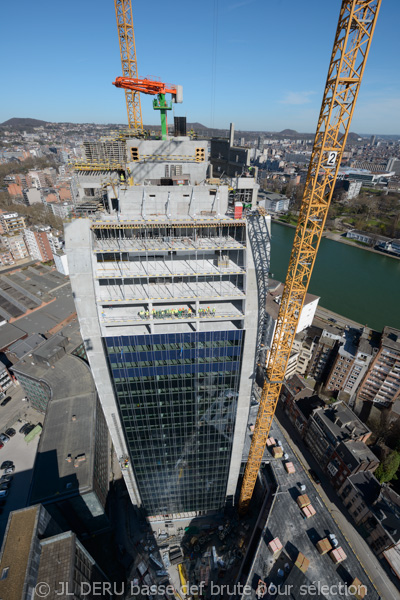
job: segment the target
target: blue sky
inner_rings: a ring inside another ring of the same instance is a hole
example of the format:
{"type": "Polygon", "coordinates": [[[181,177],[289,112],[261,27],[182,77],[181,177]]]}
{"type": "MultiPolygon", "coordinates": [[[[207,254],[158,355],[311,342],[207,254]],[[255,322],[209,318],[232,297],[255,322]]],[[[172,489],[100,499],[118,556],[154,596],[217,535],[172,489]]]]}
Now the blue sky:
{"type": "MultiPolygon", "coordinates": [[[[238,129],[279,131],[287,127],[302,132],[313,132],[316,126],[341,2],[336,0],[175,0],[168,3],[163,0],[132,0],[139,76],[158,76],[163,81],[183,85],[184,103],[175,107],[175,114],[214,127],[227,128],[232,120],[238,129]]],[[[121,72],[118,38],[113,0],[69,0],[65,2],[21,0],[18,4],[2,3],[1,14],[3,27],[0,38],[2,89],[0,107],[0,123],[12,117],[29,117],[52,121],[111,123],[127,123],[124,93],[110,84],[121,72]]],[[[361,133],[400,134],[400,89],[399,44],[400,0],[383,0],[351,129],[361,133]]],[[[152,97],[141,95],[144,124],[158,123],[158,116],[152,109],[152,97]]]]}

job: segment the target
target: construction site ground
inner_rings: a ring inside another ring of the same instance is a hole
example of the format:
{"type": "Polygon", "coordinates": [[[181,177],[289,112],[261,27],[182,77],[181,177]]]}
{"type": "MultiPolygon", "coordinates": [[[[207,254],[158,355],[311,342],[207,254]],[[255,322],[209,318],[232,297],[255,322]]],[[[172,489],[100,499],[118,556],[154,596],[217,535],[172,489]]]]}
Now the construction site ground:
{"type": "MultiPolygon", "coordinates": [[[[350,586],[354,579],[358,578],[362,585],[366,586],[368,600],[379,600],[380,596],[371,580],[323,502],[311,480],[290,445],[278,423],[275,418],[269,435],[281,442],[288,459],[295,466],[295,473],[289,475],[284,468],[285,460],[271,458],[266,470],[273,476],[278,485],[264,531],[247,582],[253,591],[246,598],[256,598],[257,585],[260,579],[268,585],[272,584],[280,589],[279,598],[309,598],[301,593],[301,589],[288,588],[287,580],[295,580],[297,585],[304,586],[304,591],[309,590],[309,597],[313,597],[312,585],[319,584],[325,586],[324,592],[316,596],[321,599],[332,600],[350,597],[344,586],[350,586]],[[335,565],[328,554],[320,555],[316,547],[317,542],[331,534],[336,535],[339,545],[345,552],[346,558],[341,564],[335,565]],[[306,520],[296,501],[299,495],[306,493],[317,513],[306,520]],[[311,561],[307,572],[296,577],[298,570],[294,563],[300,551],[311,561]],[[278,537],[283,547],[278,556],[273,556],[267,544],[278,537]],[[300,485],[305,485],[305,490],[301,491],[300,485]],[[339,583],[344,591],[340,594],[339,583]]],[[[276,593],[269,596],[276,597],[276,593]]]]}
{"type": "MultiPolygon", "coordinates": [[[[258,511],[253,511],[246,517],[240,520],[235,509],[231,508],[226,513],[207,518],[195,519],[188,525],[177,530],[175,534],[165,538],[166,530],[152,531],[134,510],[129,512],[128,534],[134,548],[134,560],[130,568],[129,581],[140,587],[147,584],[173,586],[173,596],[179,600],[190,597],[216,598],[220,595],[211,594],[211,582],[229,592],[228,588],[235,582],[258,517],[258,511]],[[181,555],[171,565],[171,551],[178,546],[181,555]],[[140,563],[144,563],[146,570],[145,574],[140,573],[140,563]],[[150,555],[160,563],[161,567],[156,564],[150,555]],[[183,572],[180,576],[178,565],[183,572]],[[163,570],[165,574],[159,575],[163,570]]],[[[220,596],[227,597],[231,594],[222,592],[220,596]]],[[[154,594],[154,598],[163,598],[161,594],[154,594]]]]}
{"type": "Polygon", "coordinates": [[[284,413],[282,406],[278,404],[275,420],[278,422],[287,444],[296,456],[306,472],[309,483],[315,490],[326,509],[330,514],[336,525],[351,546],[358,559],[368,574],[382,600],[390,600],[400,597],[400,585],[398,579],[391,573],[387,564],[378,560],[356,528],[349,514],[312,454],[305,446],[301,437],[284,413]],[[317,473],[322,484],[316,485],[307,474],[310,467],[317,473]]]}

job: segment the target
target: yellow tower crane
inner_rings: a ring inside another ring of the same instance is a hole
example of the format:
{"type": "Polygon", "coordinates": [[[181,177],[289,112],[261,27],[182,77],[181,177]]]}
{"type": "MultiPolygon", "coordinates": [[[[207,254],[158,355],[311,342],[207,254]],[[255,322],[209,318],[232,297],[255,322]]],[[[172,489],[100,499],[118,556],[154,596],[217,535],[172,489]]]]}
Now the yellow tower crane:
{"type": "MultiPolygon", "coordinates": [[[[131,0],[114,0],[115,7],[120,49],[122,68],[122,76],[137,79],[138,77],[136,53],[131,0]]],[[[126,89],[125,92],[128,120],[129,128],[137,131],[138,134],[143,134],[143,128],[140,95],[139,92],[126,89]]]]}
{"type": "Polygon", "coordinates": [[[312,153],[296,231],[274,336],[266,364],[266,376],[263,388],[248,459],[243,479],[239,502],[239,513],[245,513],[251,500],[286,370],[303,304],[310,280],[347,138],[380,6],[382,0],[342,0],[338,24],[312,153]]]}

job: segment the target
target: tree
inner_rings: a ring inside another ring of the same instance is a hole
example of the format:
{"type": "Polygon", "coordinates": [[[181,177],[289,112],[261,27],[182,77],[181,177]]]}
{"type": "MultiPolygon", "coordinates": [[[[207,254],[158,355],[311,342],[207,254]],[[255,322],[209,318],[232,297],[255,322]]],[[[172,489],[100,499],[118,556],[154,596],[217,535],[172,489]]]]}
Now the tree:
{"type": "Polygon", "coordinates": [[[374,473],[375,476],[381,484],[387,482],[398,479],[397,478],[396,474],[400,466],[400,453],[396,451],[391,451],[386,457],[380,464],[374,473]]]}
{"type": "Polygon", "coordinates": [[[356,213],[359,214],[365,215],[368,221],[374,213],[375,214],[378,204],[376,198],[372,197],[364,197],[360,196],[354,200],[352,204],[356,213]]]}
{"type": "Polygon", "coordinates": [[[298,184],[294,189],[292,197],[293,201],[293,209],[298,210],[299,210],[301,205],[304,193],[305,185],[303,184],[298,184]]]}

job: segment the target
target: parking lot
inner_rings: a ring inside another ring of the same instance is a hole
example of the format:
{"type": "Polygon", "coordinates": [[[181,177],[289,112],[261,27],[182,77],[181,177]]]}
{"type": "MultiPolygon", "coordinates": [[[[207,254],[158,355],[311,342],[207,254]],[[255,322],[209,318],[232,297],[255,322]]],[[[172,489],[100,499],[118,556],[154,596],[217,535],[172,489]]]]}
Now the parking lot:
{"type": "MultiPolygon", "coordinates": [[[[39,439],[39,435],[27,445],[24,435],[18,431],[27,420],[35,424],[43,421],[43,416],[30,408],[29,403],[21,401],[24,394],[23,389],[19,386],[7,389],[7,396],[11,396],[12,400],[5,406],[0,406],[0,433],[4,433],[7,428],[12,427],[16,430],[16,434],[8,440],[0,450],[0,464],[7,460],[12,461],[15,466],[7,497],[0,499],[4,505],[0,507],[0,543],[2,541],[7,523],[9,512],[26,506],[39,439]]],[[[2,469],[0,475],[4,474],[2,469]]]]}

